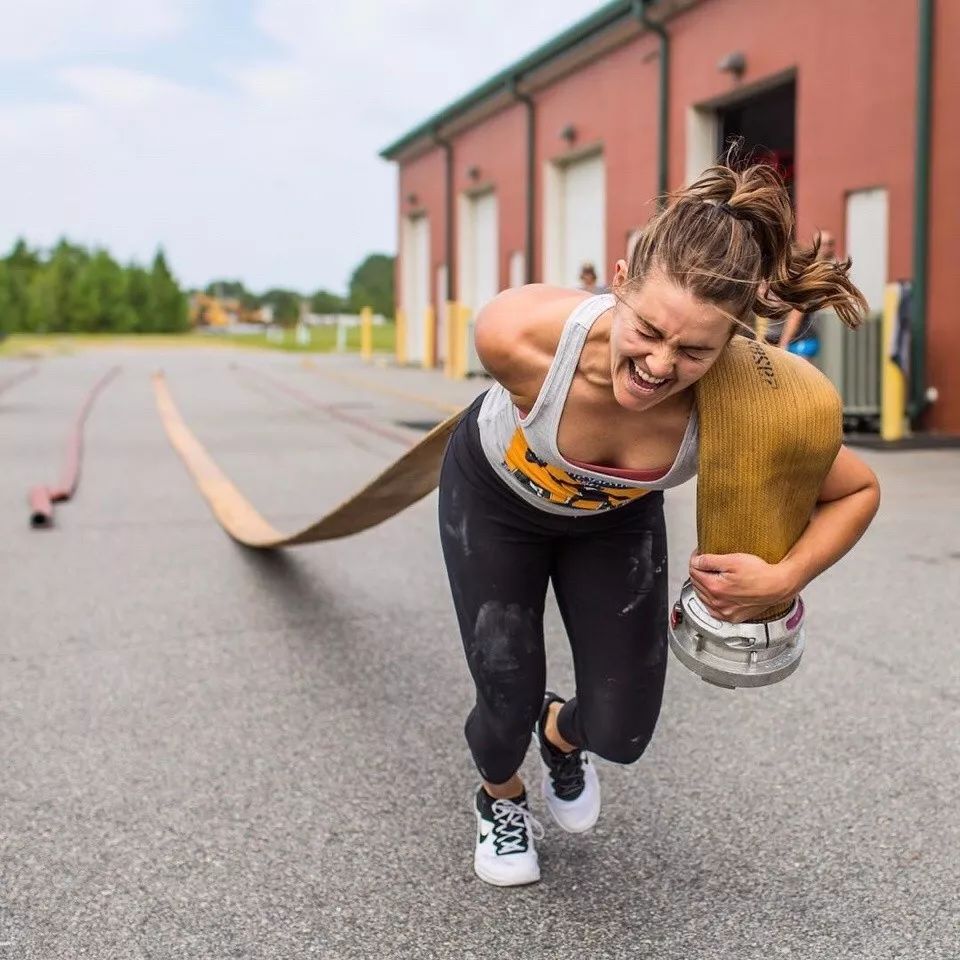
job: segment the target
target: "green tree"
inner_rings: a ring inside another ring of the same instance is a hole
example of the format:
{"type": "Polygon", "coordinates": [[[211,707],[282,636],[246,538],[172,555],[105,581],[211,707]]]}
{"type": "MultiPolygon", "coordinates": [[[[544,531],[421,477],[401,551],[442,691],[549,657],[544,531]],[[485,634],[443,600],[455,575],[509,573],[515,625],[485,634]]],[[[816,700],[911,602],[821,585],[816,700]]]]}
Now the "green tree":
{"type": "Polygon", "coordinates": [[[99,250],[81,267],[73,281],[68,302],[69,306],[72,330],[90,332],[131,332],[137,329],[137,317],[129,302],[127,272],[105,251],[99,250]]]}
{"type": "Polygon", "coordinates": [[[270,289],[260,297],[261,304],[267,304],[273,308],[275,321],[284,325],[288,325],[296,322],[300,314],[301,295],[297,292],[278,288],[270,289]]]}
{"type": "Polygon", "coordinates": [[[90,259],[88,252],[81,247],[71,244],[62,237],[51,252],[47,260],[40,268],[48,277],[48,282],[53,292],[55,303],[50,305],[50,315],[43,328],[58,331],[86,330],[95,329],[95,311],[92,317],[81,314],[73,302],[73,297],[78,279],[90,259]]]}
{"type": "Polygon", "coordinates": [[[374,312],[389,317],[394,316],[394,280],[395,258],[384,254],[371,254],[355,270],[351,276],[349,288],[349,302],[353,311],[358,312],[363,306],[371,306],[374,312]]]}
{"type": "Polygon", "coordinates": [[[6,297],[8,317],[8,329],[12,331],[23,331],[30,330],[29,311],[29,290],[34,275],[40,267],[40,256],[31,250],[22,239],[18,239],[5,261],[7,272],[6,286],[7,290],[6,297]]]}
{"type": "Polygon", "coordinates": [[[152,318],[154,325],[152,329],[158,332],[179,332],[189,328],[187,301],[169,269],[162,249],[157,250],[150,272],[150,297],[152,318]]]}
{"type": "Polygon", "coordinates": [[[132,330],[138,332],[148,331],[155,328],[151,298],[151,283],[150,274],[140,266],[132,265],[126,270],[126,299],[131,312],[132,330]]]}
{"type": "Polygon", "coordinates": [[[27,294],[26,330],[42,333],[54,331],[66,330],[66,319],[59,314],[60,299],[60,285],[55,271],[48,269],[34,271],[30,281],[27,294]]]}
{"type": "Polygon", "coordinates": [[[310,297],[310,308],[313,313],[320,314],[336,314],[349,312],[349,305],[344,297],[334,293],[324,290],[319,290],[310,297]]]}
{"type": "Polygon", "coordinates": [[[245,309],[254,309],[260,305],[261,298],[246,288],[242,281],[236,280],[215,280],[207,285],[204,291],[205,295],[238,300],[245,309]]]}
{"type": "Polygon", "coordinates": [[[10,268],[5,260],[0,260],[0,340],[16,328],[15,303],[14,299],[13,282],[10,268]]]}

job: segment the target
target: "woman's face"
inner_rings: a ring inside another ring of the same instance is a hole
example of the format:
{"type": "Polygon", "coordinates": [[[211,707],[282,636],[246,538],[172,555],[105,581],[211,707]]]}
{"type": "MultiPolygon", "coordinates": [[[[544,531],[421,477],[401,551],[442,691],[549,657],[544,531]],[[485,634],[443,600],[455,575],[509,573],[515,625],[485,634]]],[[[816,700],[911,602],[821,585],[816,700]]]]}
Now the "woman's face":
{"type": "Polygon", "coordinates": [[[640,411],[651,407],[681,392],[698,380],[716,360],[731,337],[732,326],[729,316],[715,306],[700,301],[655,271],[642,283],[626,292],[626,263],[622,259],[617,265],[612,287],[618,301],[614,308],[610,339],[612,380],[615,399],[624,408],[640,411]]]}

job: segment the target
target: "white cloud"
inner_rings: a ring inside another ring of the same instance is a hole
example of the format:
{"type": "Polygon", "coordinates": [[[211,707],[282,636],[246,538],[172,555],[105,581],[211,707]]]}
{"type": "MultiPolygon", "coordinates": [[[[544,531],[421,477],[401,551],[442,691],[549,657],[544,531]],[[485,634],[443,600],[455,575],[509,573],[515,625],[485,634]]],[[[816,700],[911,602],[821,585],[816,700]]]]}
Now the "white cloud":
{"type": "Polygon", "coordinates": [[[167,80],[145,73],[117,67],[95,65],[66,68],[58,72],[59,76],[68,88],[92,105],[120,105],[146,107],[152,104],[161,104],[175,97],[191,97],[193,92],[167,80]]]}
{"type": "Polygon", "coordinates": [[[90,52],[107,48],[114,52],[142,41],[163,39],[175,35],[186,23],[187,0],[9,0],[0,5],[2,24],[0,31],[0,61],[30,61],[48,59],[65,53],[90,52]]]}
{"type": "MultiPolygon", "coordinates": [[[[76,58],[61,65],[56,74],[69,90],[69,101],[30,106],[0,104],[0,149],[9,158],[8,173],[21,188],[5,196],[0,250],[22,232],[34,243],[52,243],[63,233],[80,242],[105,244],[119,258],[148,259],[160,242],[182,281],[200,285],[215,277],[240,277],[256,290],[281,284],[309,291],[320,286],[343,290],[351,269],[370,251],[395,249],[395,172],[376,152],[430,114],[597,6],[589,0],[532,0],[522,5],[496,0],[480,5],[460,0],[413,0],[404,4],[374,0],[335,5],[304,0],[261,0],[256,17],[266,43],[282,52],[250,63],[235,61],[220,67],[227,84],[214,91],[194,88],[147,72],[76,58]]],[[[131,6],[145,9],[168,4],[128,0],[131,6]]],[[[77,0],[76,5],[92,9],[92,0],[77,0]]]]}

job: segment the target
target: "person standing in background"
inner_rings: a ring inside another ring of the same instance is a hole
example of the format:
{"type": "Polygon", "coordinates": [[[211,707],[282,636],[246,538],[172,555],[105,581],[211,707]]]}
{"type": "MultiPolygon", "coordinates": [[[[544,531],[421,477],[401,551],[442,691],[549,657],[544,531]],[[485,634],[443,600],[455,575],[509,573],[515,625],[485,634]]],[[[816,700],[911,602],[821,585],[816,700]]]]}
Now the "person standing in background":
{"type": "Polygon", "coordinates": [[[598,286],[596,270],[592,263],[584,263],[581,267],[579,278],[580,282],[580,289],[592,294],[597,294],[604,291],[598,286]]]}
{"type": "Polygon", "coordinates": [[[580,282],[579,289],[594,295],[604,294],[610,292],[610,288],[599,283],[595,268],[592,263],[587,262],[582,265],[579,278],[580,282]]]}
{"type": "MultiPolygon", "coordinates": [[[[805,313],[794,309],[788,316],[779,332],[773,329],[768,332],[767,338],[768,342],[801,356],[811,358],[816,356],[820,349],[820,341],[815,312],[805,313]]],[[[837,263],[835,237],[828,231],[820,231],[818,235],[819,244],[818,259],[837,263]]]]}

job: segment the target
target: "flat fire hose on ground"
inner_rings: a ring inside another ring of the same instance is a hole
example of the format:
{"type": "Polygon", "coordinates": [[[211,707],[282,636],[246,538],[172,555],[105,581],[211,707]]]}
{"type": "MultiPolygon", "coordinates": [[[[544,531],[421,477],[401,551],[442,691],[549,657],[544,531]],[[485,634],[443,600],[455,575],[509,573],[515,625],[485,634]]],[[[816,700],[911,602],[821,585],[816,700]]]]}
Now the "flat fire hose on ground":
{"type": "Polygon", "coordinates": [[[348,536],[370,528],[397,514],[430,493],[437,486],[441,459],[449,436],[462,415],[458,413],[441,423],[373,480],[351,497],[313,524],[293,534],[281,534],[263,518],[220,469],[189,429],[178,412],[162,374],[155,374],[153,380],[156,402],[169,440],[184,462],[219,523],[233,539],[245,546],[256,549],[274,549],[311,543],[348,536]]]}
{"type": "Polygon", "coordinates": [[[75,493],[79,482],[83,451],[83,432],[86,420],[95,401],[99,395],[120,371],[120,367],[112,367],[90,390],[75,418],[66,446],[66,451],[60,483],[55,486],[38,485],[31,489],[28,496],[30,508],[30,524],[36,528],[47,527],[53,524],[53,503],[69,500],[75,493]]]}
{"type": "MultiPolygon", "coordinates": [[[[773,564],[785,557],[809,522],[822,483],[842,442],[842,409],[836,391],[824,376],[803,359],[737,336],[697,385],[696,396],[700,426],[700,461],[697,491],[697,522],[700,553],[752,553],[773,564]]],[[[362,489],[310,526],[289,535],[275,530],[240,493],[192,434],[178,412],[162,374],[153,377],[156,402],[168,436],[224,530],[236,541],[254,549],[274,549],[348,536],[379,524],[424,497],[436,487],[445,444],[464,411],[448,418],[362,489]]],[[[712,619],[687,583],[671,616],[670,645],[681,661],[708,682],[727,687],[764,685],[782,679],[795,669],[803,649],[803,607],[799,598],[787,609],[769,609],[757,623],[734,625],[712,619]]]]}

